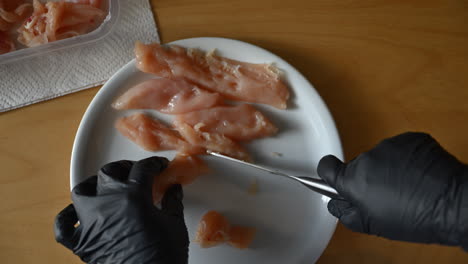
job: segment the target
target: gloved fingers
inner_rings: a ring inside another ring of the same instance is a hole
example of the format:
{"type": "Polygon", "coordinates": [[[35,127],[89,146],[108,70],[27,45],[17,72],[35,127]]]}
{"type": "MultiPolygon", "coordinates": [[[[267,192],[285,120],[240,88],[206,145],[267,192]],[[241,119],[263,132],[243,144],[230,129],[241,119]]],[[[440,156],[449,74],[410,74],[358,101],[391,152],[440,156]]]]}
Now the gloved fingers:
{"type": "Polygon", "coordinates": [[[317,168],[317,172],[320,177],[331,186],[335,188],[338,188],[337,183],[338,179],[341,175],[342,171],[345,167],[346,165],[336,157],[332,155],[328,155],[326,156],[325,156],[320,160],[317,168]]]}
{"type": "Polygon", "coordinates": [[[327,206],[329,212],[334,216],[338,218],[343,225],[355,232],[368,233],[368,226],[365,222],[359,210],[346,200],[332,199],[327,206]]]}
{"type": "Polygon", "coordinates": [[[128,177],[132,167],[135,162],[134,161],[124,160],[119,160],[121,161],[112,162],[105,165],[101,168],[101,172],[119,181],[124,182],[128,180],[128,177]]]}
{"type": "Polygon", "coordinates": [[[84,181],[76,185],[72,190],[72,199],[74,195],[92,196],[96,196],[97,187],[97,176],[93,176],[89,177],[84,181]]]}
{"type": "Polygon", "coordinates": [[[138,184],[144,187],[146,191],[151,192],[154,177],[164,170],[168,165],[169,161],[163,157],[159,157],[153,156],[155,157],[150,157],[136,162],[133,166],[129,174],[128,181],[138,184]]]}
{"type": "Polygon", "coordinates": [[[331,200],[330,200],[327,206],[329,212],[334,216],[339,219],[340,218],[350,210],[353,208],[353,205],[349,202],[345,200],[337,199],[333,199],[331,200]]]}
{"type": "Polygon", "coordinates": [[[76,246],[77,239],[76,238],[76,233],[79,232],[75,227],[75,225],[79,220],[73,204],[71,204],[66,207],[56,216],[54,224],[54,231],[56,242],[60,243],[71,250],[76,246]]]}
{"type": "Polygon", "coordinates": [[[183,192],[182,188],[180,184],[175,184],[168,189],[164,195],[161,202],[161,211],[166,214],[179,217],[183,217],[183,211],[184,209],[182,201],[183,199],[183,192]]]}
{"type": "Polygon", "coordinates": [[[126,188],[129,176],[130,170],[131,172],[132,167],[135,162],[127,160],[119,160],[121,161],[112,162],[104,165],[98,173],[97,192],[98,195],[103,195],[109,192],[113,192],[116,190],[122,190],[126,188]]]}

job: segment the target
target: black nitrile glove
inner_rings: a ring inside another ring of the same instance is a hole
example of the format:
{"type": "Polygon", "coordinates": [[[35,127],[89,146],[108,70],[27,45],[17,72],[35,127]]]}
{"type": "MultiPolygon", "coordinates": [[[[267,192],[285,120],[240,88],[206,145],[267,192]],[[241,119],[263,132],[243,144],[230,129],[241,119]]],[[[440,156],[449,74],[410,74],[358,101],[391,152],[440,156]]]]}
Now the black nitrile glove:
{"type": "Polygon", "coordinates": [[[384,140],[374,148],[345,164],[333,156],[326,156],[319,162],[318,173],[327,183],[334,187],[345,200],[331,200],[328,204],[328,211],[336,217],[347,227],[354,231],[372,234],[396,240],[461,246],[468,251],[468,166],[460,162],[453,156],[444,150],[431,136],[421,133],[406,133],[395,137],[384,140]]]}
{"type": "Polygon", "coordinates": [[[166,158],[152,157],[137,162],[127,161],[120,161],[107,164],[99,171],[98,175],[89,178],[75,187],[72,191],[72,203],[57,215],[54,228],[56,240],[71,250],[87,263],[100,264],[108,263],[117,264],[128,263],[172,264],[187,263],[188,257],[188,235],[183,216],[182,190],[180,185],[174,185],[166,193],[162,200],[161,209],[154,207],[152,201],[152,189],[153,177],[158,174],[167,167],[168,162],[166,158]],[[75,227],[78,220],[79,226],[75,227]]]}

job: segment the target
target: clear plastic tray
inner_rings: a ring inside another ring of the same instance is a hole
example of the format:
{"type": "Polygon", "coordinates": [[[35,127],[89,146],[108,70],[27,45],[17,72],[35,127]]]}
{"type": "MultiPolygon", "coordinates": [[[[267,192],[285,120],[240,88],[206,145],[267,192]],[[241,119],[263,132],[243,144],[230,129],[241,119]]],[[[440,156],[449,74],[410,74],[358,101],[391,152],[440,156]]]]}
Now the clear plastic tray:
{"type": "MultiPolygon", "coordinates": [[[[0,65],[16,61],[50,52],[83,45],[97,41],[103,38],[111,32],[113,27],[118,19],[119,13],[119,0],[104,0],[102,8],[108,13],[101,25],[93,31],[86,34],[61,40],[49,43],[35,47],[19,49],[15,51],[0,55],[0,65]]],[[[58,0],[46,0],[49,1],[60,1],[58,0]]]]}

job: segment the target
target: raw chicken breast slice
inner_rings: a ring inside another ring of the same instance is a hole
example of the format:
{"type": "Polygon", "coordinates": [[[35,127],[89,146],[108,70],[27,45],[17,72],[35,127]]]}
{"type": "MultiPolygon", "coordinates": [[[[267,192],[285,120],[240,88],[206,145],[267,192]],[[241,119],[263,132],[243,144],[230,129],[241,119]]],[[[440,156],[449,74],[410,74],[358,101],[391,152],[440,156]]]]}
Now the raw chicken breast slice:
{"type": "Polygon", "coordinates": [[[287,107],[286,103],[289,97],[289,92],[287,86],[281,81],[279,70],[270,64],[256,64],[238,61],[218,56],[212,52],[206,53],[193,49],[186,49],[182,47],[174,45],[168,46],[162,46],[156,43],[147,45],[137,42],[135,48],[135,53],[137,62],[137,66],[141,71],[154,74],[166,78],[184,78],[188,81],[208,90],[219,93],[229,99],[266,104],[282,109],[287,107]]]}
{"type": "Polygon", "coordinates": [[[18,41],[26,46],[31,47],[87,33],[98,27],[103,21],[105,14],[102,10],[89,4],[82,4],[71,2],[48,2],[44,5],[37,0],[34,0],[33,4],[34,8],[33,14],[28,18],[18,30],[18,41]]]}
{"type": "Polygon", "coordinates": [[[115,109],[154,109],[167,114],[179,114],[208,108],[222,104],[222,97],[218,94],[205,91],[186,81],[181,79],[174,80],[163,78],[148,80],[131,88],[118,98],[112,105],[115,109]]]}
{"type": "Polygon", "coordinates": [[[231,139],[221,134],[203,132],[185,123],[175,121],[174,126],[185,140],[194,146],[221,153],[238,159],[249,161],[251,160],[251,158],[245,149],[240,145],[231,139]]]}
{"type": "Polygon", "coordinates": [[[178,154],[169,164],[167,168],[159,175],[155,176],[153,187],[153,200],[155,204],[158,204],[161,200],[164,194],[169,187],[175,184],[187,185],[195,181],[199,177],[210,172],[210,169],[204,161],[195,156],[191,156],[183,155],[178,154]]]}
{"type": "Polygon", "coordinates": [[[156,120],[142,113],[139,113],[118,119],[115,124],[116,129],[123,135],[144,149],[149,151],[172,150],[178,150],[185,153],[195,153],[200,152],[200,149],[192,146],[182,139],[175,130],[168,127],[156,120]]]}
{"type": "Polygon", "coordinates": [[[248,248],[253,240],[256,232],[255,228],[231,225],[225,216],[216,211],[213,210],[208,212],[204,215],[199,223],[198,229],[196,235],[195,242],[199,243],[202,248],[212,247],[227,242],[232,246],[241,249],[248,248]]]}
{"type": "Polygon", "coordinates": [[[202,132],[214,133],[221,134],[235,140],[250,140],[258,138],[270,136],[276,133],[278,130],[262,113],[249,104],[243,104],[235,106],[222,106],[184,114],[176,117],[177,122],[184,123],[197,128],[202,132]]]}

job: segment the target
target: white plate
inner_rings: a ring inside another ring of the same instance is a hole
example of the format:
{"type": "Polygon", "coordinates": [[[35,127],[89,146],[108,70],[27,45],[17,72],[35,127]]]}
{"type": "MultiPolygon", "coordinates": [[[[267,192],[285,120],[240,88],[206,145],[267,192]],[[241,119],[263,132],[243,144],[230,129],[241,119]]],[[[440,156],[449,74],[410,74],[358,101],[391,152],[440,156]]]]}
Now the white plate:
{"type": "MultiPolygon", "coordinates": [[[[226,245],[202,250],[195,242],[190,243],[189,263],[204,264],[273,263],[313,263],[318,259],[328,243],[336,226],[336,219],[329,214],[326,207],[328,198],[314,193],[298,183],[273,175],[211,157],[206,157],[209,166],[215,169],[216,173],[202,177],[192,184],[184,188],[185,217],[191,241],[193,241],[198,222],[204,213],[210,210],[217,210],[225,214],[232,223],[256,227],[257,233],[251,249],[239,250],[226,245]],[[256,196],[248,195],[247,190],[253,179],[258,179],[259,192],[256,196]]],[[[257,105],[280,129],[279,134],[275,137],[255,141],[247,146],[258,163],[300,175],[316,175],[316,167],[320,158],[327,154],[333,154],[342,159],[342,150],[338,134],[330,113],[314,88],[296,69],[277,56],[261,48],[239,41],[220,38],[194,38],[176,41],[172,43],[187,47],[195,47],[208,51],[216,48],[220,55],[238,60],[256,63],[274,63],[285,73],[284,77],[293,94],[287,110],[279,110],[272,107],[261,105],[257,105]],[[282,153],[277,157],[273,152],[282,153]]],[[[80,124],[73,147],[71,163],[71,187],[97,172],[100,167],[109,162],[122,159],[138,160],[153,155],[165,156],[170,159],[176,154],[172,151],[167,151],[154,153],[143,150],[119,134],[114,128],[113,124],[118,117],[129,114],[135,111],[117,111],[111,108],[111,103],[128,88],[153,76],[138,71],[133,60],[114,75],[101,89],[90,104],[80,124]]],[[[171,117],[151,111],[144,111],[161,119],[169,121],[171,117]]]]}

